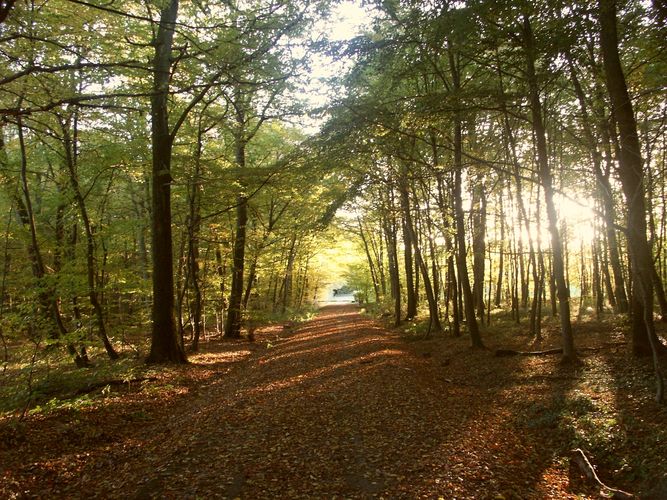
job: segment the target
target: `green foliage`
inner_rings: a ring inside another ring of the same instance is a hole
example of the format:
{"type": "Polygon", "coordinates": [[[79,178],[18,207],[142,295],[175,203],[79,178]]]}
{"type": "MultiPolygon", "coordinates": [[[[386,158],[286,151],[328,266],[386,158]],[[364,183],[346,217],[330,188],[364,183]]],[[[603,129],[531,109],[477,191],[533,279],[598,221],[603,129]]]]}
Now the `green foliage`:
{"type": "Polygon", "coordinates": [[[565,457],[570,449],[581,448],[588,452],[607,468],[619,471],[627,467],[626,457],[618,451],[624,449],[631,437],[629,426],[620,424],[619,416],[612,408],[606,407],[600,399],[594,399],[582,393],[576,392],[570,396],[555,397],[549,405],[540,404],[529,407],[519,421],[527,428],[536,431],[550,431],[559,444],[559,452],[565,457]]]}
{"type": "MultiPolygon", "coordinates": [[[[78,369],[73,366],[71,359],[60,350],[38,351],[33,362],[23,363],[9,363],[6,372],[1,375],[0,394],[0,414],[13,414],[28,411],[32,414],[61,410],[76,411],[86,407],[95,405],[98,398],[112,396],[112,387],[104,382],[109,381],[130,381],[137,378],[150,376],[151,372],[139,358],[125,357],[116,362],[111,362],[103,357],[95,356],[93,368],[78,369]],[[98,387],[90,391],[90,387],[98,387]]],[[[27,354],[15,352],[13,358],[17,359],[26,358],[27,354]]]]}

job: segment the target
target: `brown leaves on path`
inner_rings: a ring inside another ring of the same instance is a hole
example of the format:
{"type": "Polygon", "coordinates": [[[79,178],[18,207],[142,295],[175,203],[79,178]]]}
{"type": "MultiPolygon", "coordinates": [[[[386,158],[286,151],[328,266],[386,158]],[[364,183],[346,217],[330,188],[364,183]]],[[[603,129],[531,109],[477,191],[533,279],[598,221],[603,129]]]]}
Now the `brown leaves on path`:
{"type": "Polygon", "coordinates": [[[408,344],[397,334],[387,331],[349,306],[326,307],[316,319],[289,333],[259,333],[257,343],[213,343],[213,349],[195,357],[193,366],[168,371],[160,390],[143,389],[119,395],[88,411],[34,418],[14,436],[0,456],[4,466],[0,496],[15,497],[250,498],[574,498],[568,487],[567,468],[558,455],[558,425],[551,427],[549,402],[572,385],[572,375],[562,376],[554,387],[555,360],[495,359],[490,352],[470,351],[461,341],[445,338],[408,344]]]}

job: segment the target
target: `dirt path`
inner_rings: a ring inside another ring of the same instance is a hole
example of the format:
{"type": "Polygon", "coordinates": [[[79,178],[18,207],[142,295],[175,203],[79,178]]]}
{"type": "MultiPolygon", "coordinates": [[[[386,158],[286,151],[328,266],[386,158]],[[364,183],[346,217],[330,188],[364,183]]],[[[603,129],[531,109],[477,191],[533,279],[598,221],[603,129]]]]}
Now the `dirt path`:
{"type": "MultiPolygon", "coordinates": [[[[294,331],[258,343],[250,350],[242,351],[243,358],[177,398],[154,401],[153,407],[138,399],[103,411],[42,423],[43,428],[56,427],[55,439],[65,439],[61,452],[41,452],[36,437],[25,437],[21,470],[5,471],[5,493],[20,496],[167,498],[544,498],[563,498],[564,477],[551,469],[549,452],[516,429],[515,415],[504,399],[505,381],[494,368],[466,379],[470,369],[456,359],[436,357],[421,344],[408,344],[361,315],[351,306],[333,306],[323,309],[317,318],[294,331]],[[94,435],[67,439],[83,422],[96,422],[94,435]]],[[[512,370],[512,361],[502,360],[504,370],[512,370]]],[[[525,390],[542,392],[538,382],[525,390]]],[[[482,366],[490,356],[479,353],[482,366]]]]}

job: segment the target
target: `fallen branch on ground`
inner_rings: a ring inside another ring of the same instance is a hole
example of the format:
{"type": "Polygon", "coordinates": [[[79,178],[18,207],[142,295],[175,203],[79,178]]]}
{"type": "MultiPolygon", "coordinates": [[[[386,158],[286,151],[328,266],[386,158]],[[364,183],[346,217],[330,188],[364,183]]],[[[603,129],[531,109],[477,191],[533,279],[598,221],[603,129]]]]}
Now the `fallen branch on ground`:
{"type": "MultiPolygon", "coordinates": [[[[496,357],[525,356],[540,356],[558,354],[562,354],[563,350],[562,347],[538,351],[523,351],[508,349],[498,349],[494,352],[496,357]]],[[[594,352],[610,347],[617,347],[625,345],[627,342],[620,342],[618,343],[607,343],[598,347],[580,347],[576,350],[594,352]]]]}
{"type": "Polygon", "coordinates": [[[74,396],[78,396],[92,392],[98,389],[103,388],[107,386],[120,386],[143,382],[151,382],[159,379],[156,377],[138,377],[140,378],[128,379],[115,379],[102,381],[97,383],[89,384],[85,387],[78,390],[74,393],[74,396]]]}
{"type": "Polygon", "coordinates": [[[606,498],[611,498],[617,500],[635,499],[634,495],[621,490],[609,487],[602,482],[597,475],[594,467],[589,460],[583,450],[578,448],[571,451],[570,464],[570,475],[575,471],[579,471],[580,475],[584,476],[588,483],[596,486],[602,489],[600,495],[606,498]]]}
{"type": "Polygon", "coordinates": [[[520,355],[521,356],[540,356],[545,355],[560,354],[563,352],[563,348],[557,348],[553,349],[539,351],[522,351],[507,349],[498,349],[494,352],[496,357],[507,357],[520,355]]]}

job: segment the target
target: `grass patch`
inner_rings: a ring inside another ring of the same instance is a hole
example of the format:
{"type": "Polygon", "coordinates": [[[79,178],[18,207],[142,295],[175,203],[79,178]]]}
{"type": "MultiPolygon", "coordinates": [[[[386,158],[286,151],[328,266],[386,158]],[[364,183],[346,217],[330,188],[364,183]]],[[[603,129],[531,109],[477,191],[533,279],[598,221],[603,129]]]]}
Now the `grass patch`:
{"type": "Polygon", "coordinates": [[[94,398],[93,393],[97,396],[105,397],[113,391],[102,384],[107,380],[127,381],[152,375],[155,369],[144,364],[143,358],[136,356],[126,356],[113,362],[105,358],[103,353],[91,353],[92,368],[76,368],[70,358],[59,351],[43,349],[37,353],[34,360],[26,361],[16,361],[9,364],[7,370],[0,378],[0,415],[50,412],[58,409],[77,410],[92,404],[94,398]]]}

